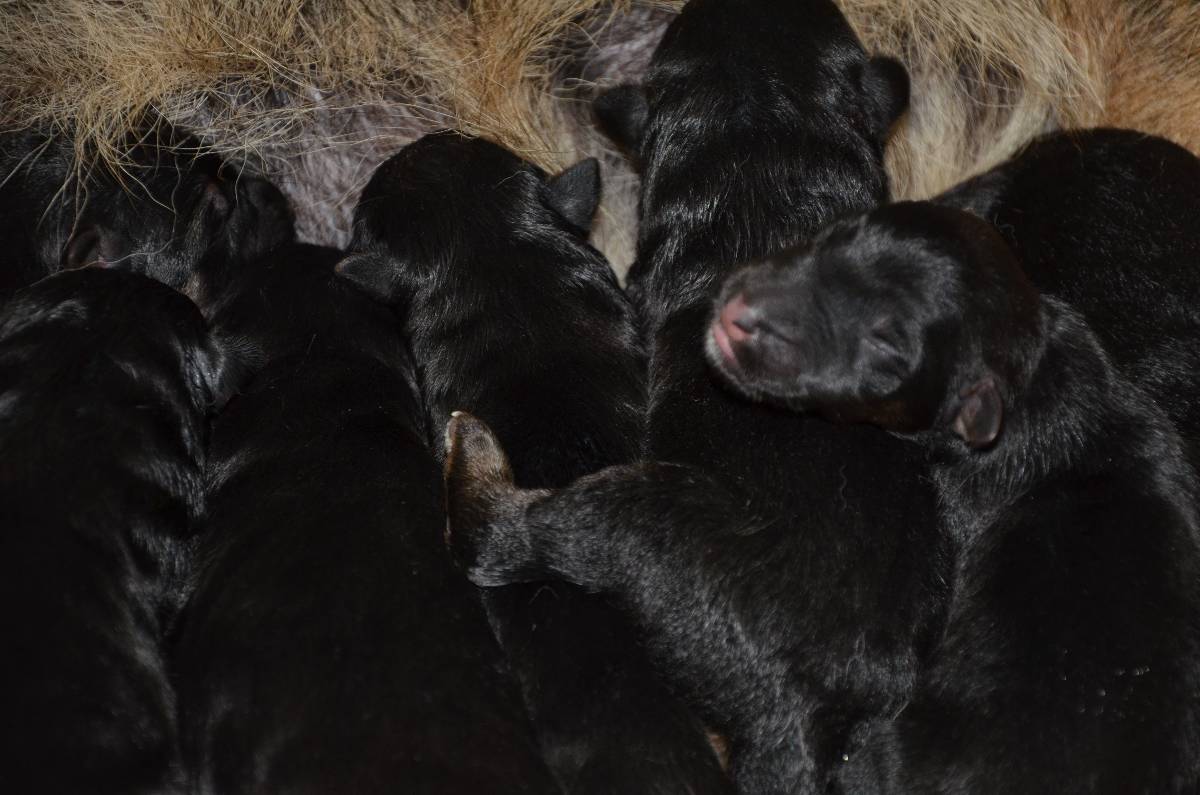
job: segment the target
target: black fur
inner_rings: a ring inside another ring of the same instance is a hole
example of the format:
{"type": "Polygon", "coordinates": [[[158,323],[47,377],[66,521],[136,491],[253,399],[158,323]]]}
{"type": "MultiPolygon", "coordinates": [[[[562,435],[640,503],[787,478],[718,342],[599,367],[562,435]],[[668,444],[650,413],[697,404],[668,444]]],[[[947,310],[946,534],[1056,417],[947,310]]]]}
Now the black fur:
{"type": "MultiPolygon", "coordinates": [[[[1079,314],[1057,298],[1039,297],[992,226],[957,209],[903,203],[832,227],[807,251],[781,257],[736,285],[758,320],[720,365],[739,385],[793,406],[912,434],[933,452],[945,528],[958,549],[948,621],[913,697],[855,753],[842,783],[848,792],[1194,792],[1200,783],[1200,540],[1196,512],[1196,478],[1167,412],[1117,367],[1079,314]]],[[[480,422],[460,416],[451,427],[450,443],[457,451],[447,475],[454,549],[474,582],[488,586],[554,575],[616,596],[644,625],[657,653],[681,666],[700,657],[696,649],[732,649],[743,671],[776,670],[776,682],[805,676],[804,650],[783,653],[760,642],[792,630],[791,586],[760,570],[754,580],[741,574],[756,545],[778,545],[777,529],[737,520],[736,502],[721,483],[691,468],[659,464],[609,468],[555,493],[518,491],[504,471],[499,445],[480,422]]],[[[795,697],[750,677],[727,698],[764,710],[795,697]]],[[[685,668],[685,681],[704,682],[705,671],[685,668]]]]}
{"type": "Polygon", "coordinates": [[[128,161],[119,175],[101,165],[91,166],[77,180],[75,155],[68,137],[32,132],[0,134],[0,242],[8,255],[0,273],[0,300],[18,288],[51,273],[90,264],[125,269],[149,275],[201,301],[218,292],[232,270],[294,237],[291,213],[283,194],[267,180],[240,173],[213,154],[200,155],[197,141],[164,125],[153,138],[149,133],[129,145],[128,161]]]}
{"type": "MultiPolygon", "coordinates": [[[[991,225],[956,208],[902,203],[828,229],[811,250],[782,258],[772,267],[752,270],[736,287],[759,320],[721,361],[728,376],[790,404],[913,434],[932,451],[945,529],[957,544],[957,561],[947,625],[916,694],[847,775],[850,792],[1195,792],[1200,785],[1200,540],[1196,512],[1196,478],[1175,425],[1139,378],[1159,350],[1133,356],[1122,338],[1125,364],[1110,356],[1081,314],[1056,297],[1040,296],[1026,278],[1013,251],[991,225]]],[[[1132,276],[1142,260],[1132,239],[1105,249],[1109,211],[1137,209],[1122,230],[1153,236],[1162,218],[1138,232],[1133,219],[1176,213],[1151,193],[1098,191],[1088,212],[1062,205],[1052,224],[1030,218],[1031,230],[1009,230],[1030,251],[1059,253],[1039,266],[1065,274],[1118,252],[1134,259],[1096,270],[1101,284],[1122,268],[1132,276]]],[[[1161,278],[1190,259],[1192,243],[1185,234],[1178,250],[1169,239],[1144,239],[1148,291],[1161,289],[1161,278]]],[[[1050,196],[1071,176],[1077,189],[1094,183],[1065,148],[1050,140],[1032,149],[1033,165],[1053,151],[1059,163],[1040,172],[1050,196]]],[[[1170,313],[1178,296],[1135,322],[1149,337],[1194,339],[1200,320],[1170,313]]],[[[1124,164],[1108,171],[1135,174],[1131,158],[1162,156],[1163,144],[1131,146],[1131,138],[1097,135],[1096,164],[1114,155],[1124,164]]],[[[1024,164],[1001,167],[987,195],[1038,207],[1024,164]]],[[[1118,296],[1107,296],[1108,307],[1121,316],[1145,307],[1117,308],[1118,296]]]]}
{"type": "Polygon", "coordinates": [[[1193,467],[1200,467],[1200,278],[1197,274],[1200,247],[1200,159],[1168,141],[1136,132],[1102,129],[1051,135],[1034,143],[1015,159],[947,193],[937,202],[969,210],[992,222],[1016,253],[1025,273],[1039,290],[1062,299],[1082,313],[1122,373],[1152,395],[1180,429],[1193,467]]]}
{"type": "Polygon", "coordinates": [[[888,196],[882,158],[888,130],[907,105],[908,85],[903,67],[886,57],[868,58],[834,3],[824,0],[769,4],[752,0],[693,0],[667,29],[641,86],[620,86],[595,100],[598,121],[637,161],[642,178],[637,262],[629,275],[634,293],[646,293],[643,303],[656,327],[697,301],[707,307],[717,280],[733,265],[805,240],[825,223],[842,214],[877,204],[888,196]]]}
{"type": "Polygon", "coordinates": [[[205,416],[218,366],[197,308],[175,291],[140,275],[91,268],[57,275],[17,293],[0,316],[0,564],[0,620],[4,641],[0,744],[0,790],[13,793],[148,794],[180,791],[175,702],[160,645],[180,604],[203,505],[202,468],[205,416]]]}
{"type": "MultiPolygon", "coordinates": [[[[344,274],[399,308],[419,372],[425,404],[440,452],[442,429],[452,410],[467,408],[488,419],[510,446],[518,482],[534,487],[557,486],[604,465],[636,457],[644,391],[644,364],[635,338],[632,311],[606,262],[584,239],[600,191],[593,164],[586,161],[553,179],[493,143],[440,133],[419,140],[379,167],[356,210],[354,247],[360,252],[341,268],[344,274]]],[[[621,617],[602,601],[563,585],[539,585],[494,592],[487,600],[494,626],[522,684],[548,760],[566,791],[577,793],[727,792],[729,787],[699,726],[650,671],[643,649],[621,617]]]]}
{"type": "Polygon", "coordinates": [[[214,311],[214,333],[239,366],[244,384],[214,424],[207,477],[210,511],[197,590],[187,608],[177,649],[185,751],[196,792],[385,793],[463,792],[548,793],[554,790],[476,593],[456,578],[444,552],[438,469],[428,450],[409,359],[390,313],[334,274],[340,251],[293,245],[246,269],[214,311]]]}
{"type": "MultiPolygon", "coordinates": [[[[644,449],[646,457],[699,466],[749,500],[722,514],[738,523],[750,515],[772,522],[771,543],[759,540],[727,559],[695,562],[704,567],[676,577],[723,578],[747,611],[759,596],[787,607],[788,622],[763,622],[743,650],[688,641],[690,686],[718,727],[730,735],[737,777],[745,791],[816,790],[854,744],[864,725],[902,704],[913,683],[921,656],[937,629],[943,588],[938,564],[945,562],[922,451],[872,428],[840,429],[811,418],[745,402],[717,383],[701,355],[713,300],[722,280],[737,264],[806,240],[830,220],[888,198],[882,159],[888,129],[907,104],[907,81],[902,67],[887,58],[868,58],[832,1],[780,3],[693,0],[671,25],[656,52],[644,87],[626,86],[596,101],[601,122],[634,157],[643,173],[637,262],[628,277],[650,348],[650,407],[644,449]],[[793,656],[796,670],[749,663],[748,648],[768,657],[793,656]],[[766,707],[734,695],[749,692],[786,694],[766,707]]],[[[712,615],[708,606],[689,601],[697,624],[712,615]]],[[[656,626],[661,617],[638,616],[656,626]]]]}

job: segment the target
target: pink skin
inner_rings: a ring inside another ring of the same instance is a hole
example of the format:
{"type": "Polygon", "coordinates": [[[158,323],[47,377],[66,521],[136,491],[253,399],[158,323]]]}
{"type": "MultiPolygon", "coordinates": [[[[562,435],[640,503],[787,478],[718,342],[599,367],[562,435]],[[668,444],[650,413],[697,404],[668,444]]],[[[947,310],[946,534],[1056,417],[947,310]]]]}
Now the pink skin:
{"type": "Polygon", "coordinates": [[[743,315],[748,307],[741,293],[727,302],[721,310],[718,317],[711,326],[712,337],[725,360],[729,366],[737,366],[736,354],[733,348],[734,343],[740,343],[752,335],[737,324],[738,319],[743,315]]]}

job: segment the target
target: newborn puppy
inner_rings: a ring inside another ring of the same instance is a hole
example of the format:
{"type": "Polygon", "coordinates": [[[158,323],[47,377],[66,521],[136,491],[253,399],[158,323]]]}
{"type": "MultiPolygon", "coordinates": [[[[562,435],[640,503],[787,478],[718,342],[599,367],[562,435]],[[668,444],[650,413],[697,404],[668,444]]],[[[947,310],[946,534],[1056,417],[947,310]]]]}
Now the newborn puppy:
{"type": "Polygon", "coordinates": [[[180,602],[203,503],[202,471],[206,414],[218,366],[198,310],[178,292],[137,274],[90,268],[56,275],[16,294],[0,316],[0,510],[4,527],[0,542],[0,619],[6,646],[0,712],[7,718],[0,739],[0,784],[5,792],[91,793],[180,793],[175,700],[160,645],[180,602]]]}
{"type": "Polygon", "coordinates": [[[340,251],[292,245],[245,269],[213,311],[214,334],[237,361],[242,389],[213,424],[207,477],[209,510],[197,588],[188,605],[176,650],[184,745],[194,791],[232,793],[554,792],[515,687],[506,672],[477,594],[456,575],[445,556],[439,473],[427,446],[409,358],[390,313],[334,274],[340,251]]]}
{"type": "MultiPolygon", "coordinates": [[[[403,328],[419,371],[424,403],[440,449],[441,431],[452,410],[467,407],[491,421],[511,448],[518,481],[531,487],[559,487],[588,471],[637,457],[644,396],[644,363],[636,341],[632,311],[606,262],[585,240],[600,191],[595,161],[585,161],[553,178],[493,143],[446,133],[426,136],[381,165],[365,190],[356,211],[354,249],[364,252],[340,266],[342,274],[401,310],[403,328]]],[[[547,760],[565,790],[575,793],[714,793],[729,789],[697,722],[664,688],[646,662],[644,649],[615,609],[566,586],[537,585],[494,592],[486,599],[492,622],[524,690],[547,760]]]]}
{"type": "MultiPolygon", "coordinates": [[[[725,325],[732,305],[740,336],[712,352],[722,371],[743,390],[845,420],[867,422],[913,436],[933,452],[944,523],[959,547],[949,622],[916,695],[872,744],[870,757],[849,778],[849,791],[926,792],[1193,792],[1200,784],[1200,573],[1195,479],[1178,432],[1148,391],[1125,375],[1079,313],[1057,298],[1039,295],[1024,276],[1013,252],[990,224],[959,210],[926,204],[900,204],[830,228],[808,252],[782,256],[735,281],[718,325],[725,325]]],[[[1179,317],[1164,316],[1163,337],[1184,325],[1179,317]]],[[[1187,334],[1194,335],[1200,321],[1193,315],[1187,334]]]]}
{"type": "Polygon", "coordinates": [[[152,140],[149,133],[129,146],[129,159],[119,175],[98,164],[77,177],[75,154],[67,138],[32,132],[0,134],[0,242],[10,255],[0,272],[0,300],[19,287],[57,271],[91,265],[120,268],[151,276],[201,301],[218,290],[231,271],[293,237],[291,212],[281,192],[267,180],[239,173],[212,154],[198,155],[199,143],[167,126],[152,140]]]}
{"type": "Polygon", "coordinates": [[[871,427],[840,429],[818,420],[746,402],[714,380],[702,354],[713,302],[721,282],[738,264],[807,240],[830,220],[888,199],[882,152],[890,128],[907,104],[907,79],[900,65],[886,58],[868,58],[834,3],[826,0],[781,3],[693,0],[672,24],[655,54],[645,86],[617,88],[595,101],[601,123],[632,153],[642,173],[638,261],[628,277],[651,354],[646,458],[699,465],[749,501],[736,514],[772,520],[778,543],[762,546],[763,561],[739,553],[735,578],[766,571],[772,603],[787,604],[789,620],[777,637],[757,641],[803,661],[804,675],[781,677],[762,669],[763,682],[740,682],[742,651],[706,650],[712,687],[698,690],[711,719],[733,737],[774,739],[735,750],[748,781],[806,779],[808,789],[820,789],[829,770],[842,763],[866,724],[904,703],[922,655],[937,632],[944,577],[942,541],[922,451],[871,427]],[[787,691],[779,712],[747,710],[730,693],[787,691]]]}

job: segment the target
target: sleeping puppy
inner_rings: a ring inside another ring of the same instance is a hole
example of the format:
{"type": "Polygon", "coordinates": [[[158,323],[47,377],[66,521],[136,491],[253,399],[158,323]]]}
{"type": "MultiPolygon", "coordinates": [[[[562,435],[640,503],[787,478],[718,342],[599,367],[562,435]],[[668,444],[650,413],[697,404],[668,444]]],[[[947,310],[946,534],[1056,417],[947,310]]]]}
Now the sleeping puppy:
{"type": "MultiPolygon", "coordinates": [[[[1012,252],[989,224],[964,212],[931,204],[901,204],[835,225],[806,250],[778,257],[748,274],[715,321],[738,329],[710,349],[723,373],[746,392],[842,421],[870,423],[910,437],[931,452],[944,526],[958,548],[949,617],[912,698],[851,760],[842,782],[848,792],[1192,792],[1200,782],[1200,542],[1195,506],[1196,480],[1169,416],[1118,370],[1082,317],[1060,300],[1038,294],[1023,275],[1012,252]]],[[[516,489],[496,439],[476,420],[458,416],[449,429],[454,464],[446,473],[454,550],[476,584],[496,585],[554,576],[612,595],[636,618],[656,652],[671,660],[711,660],[713,647],[743,647],[742,666],[802,678],[805,664],[765,642],[783,627],[797,633],[790,605],[764,585],[776,572],[743,573],[736,564],[756,545],[770,546],[772,529],[736,521],[736,504],[722,483],[691,468],[657,464],[604,470],[557,492],[516,489]]],[[[806,792],[799,781],[774,780],[745,787],[752,792],[806,792]]],[[[751,690],[737,694],[754,709],[790,694],[751,690]]]]}
{"type": "MultiPolygon", "coordinates": [[[[556,487],[597,468],[637,457],[644,396],[644,363],[636,339],[632,311],[605,260],[585,241],[600,190],[595,161],[585,161],[552,178],[494,143],[445,133],[426,136],[381,165],[365,190],[356,211],[354,248],[361,252],[340,266],[342,274],[397,308],[419,372],[424,404],[441,449],[441,431],[452,410],[467,406],[492,422],[511,448],[518,481],[532,487],[556,487]]],[[[488,593],[487,603],[494,628],[520,681],[548,762],[565,791],[576,793],[719,793],[729,788],[696,721],[655,677],[633,632],[611,607],[570,587],[535,585],[488,593]]]]}
{"type": "Polygon", "coordinates": [[[426,444],[424,420],[414,387],[413,369],[391,313],[333,274],[340,251],[292,245],[245,269],[213,309],[213,332],[234,361],[240,390],[214,423],[206,475],[209,509],[197,588],[188,605],[176,650],[183,739],[193,791],[227,793],[549,793],[555,791],[475,590],[457,576],[445,555],[439,472],[426,444]]]}
{"type": "Polygon", "coordinates": [[[68,138],[35,132],[0,134],[0,240],[9,256],[0,271],[0,301],[17,288],[57,271],[89,265],[120,268],[152,276],[200,301],[217,291],[232,270],[294,237],[291,212],[281,192],[267,180],[240,173],[211,154],[198,155],[198,141],[167,126],[130,143],[127,162],[119,175],[98,166],[77,175],[75,154],[68,138]]]}
{"type": "Polygon", "coordinates": [[[817,790],[871,720],[895,710],[907,697],[924,651],[938,630],[944,555],[922,451],[873,428],[838,429],[815,419],[745,402],[715,380],[702,355],[713,302],[722,280],[740,264],[804,241],[837,216],[868,208],[888,199],[882,156],[890,127],[907,105],[907,80],[902,68],[890,59],[868,57],[832,1],[744,2],[737,0],[693,0],[671,25],[654,56],[645,85],[615,88],[594,104],[599,120],[632,155],[642,173],[638,261],[628,276],[651,356],[645,457],[701,466],[748,501],[736,514],[773,521],[778,543],[762,546],[763,561],[739,553],[734,577],[770,571],[759,586],[788,608],[788,629],[765,646],[804,660],[805,675],[784,678],[761,668],[762,682],[737,681],[741,662],[711,660],[721,683],[700,693],[709,718],[737,737],[756,737],[752,748],[734,749],[749,781],[804,779],[817,790]],[[742,691],[788,693],[782,712],[746,711],[738,696],[742,691]]]}
{"type": "MultiPolygon", "coordinates": [[[[849,776],[849,791],[926,792],[1194,792],[1200,782],[1200,570],[1195,478],[1178,431],[1148,389],[1130,377],[1078,311],[1056,298],[1039,294],[1027,280],[1013,251],[990,224],[954,208],[905,203],[838,225],[822,235],[810,251],[781,257],[734,282],[714,327],[713,357],[727,377],[745,391],[848,421],[867,422],[912,436],[932,452],[945,529],[956,540],[958,560],[948,624],[917,692],[894,722],[873,741],[868,759],[849,776]]],[[[1140,320],[1144,328],[1160,320],[1159,339],[1183,329],[1193,340],[1200,318],[1186,323],[1165,305],[1161,314],[1140,320]]],[[[1168,240],[1148,244],[1153,257],[1168,240]]]]}
{"type": "Polygon", "coordinates": [[[0,316],[0,513],[4,518],[0,561],[0,621],[5,639],[5,674],[0,691],[0,711],[6,718],[0,753],[0,786],[5,792],[102,793],[180,793],[175,701],[160,646],[182,599],[188,563],[203,506],[202,469],[206,415],[219,365],[198,311],[182,294],[138,274],[90,268],[59,274],[17,293],[0,316]]]}

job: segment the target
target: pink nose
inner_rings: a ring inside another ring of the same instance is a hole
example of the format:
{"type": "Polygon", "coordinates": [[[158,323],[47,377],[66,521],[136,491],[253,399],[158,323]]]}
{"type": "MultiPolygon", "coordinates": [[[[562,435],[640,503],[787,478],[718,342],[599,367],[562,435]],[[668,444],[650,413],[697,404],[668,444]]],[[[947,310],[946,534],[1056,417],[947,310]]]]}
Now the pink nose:
{"type": "Polygon", "coordinates": [[[755,329],[750,317],[750,308],[744,298],[743,294],[739,293],[727,302],[721,310],[718,318],[721,325],[731,342],[740,342],[748,338],[755,329]]]}

